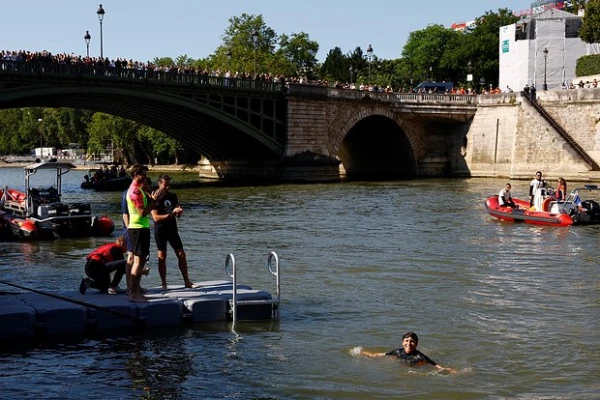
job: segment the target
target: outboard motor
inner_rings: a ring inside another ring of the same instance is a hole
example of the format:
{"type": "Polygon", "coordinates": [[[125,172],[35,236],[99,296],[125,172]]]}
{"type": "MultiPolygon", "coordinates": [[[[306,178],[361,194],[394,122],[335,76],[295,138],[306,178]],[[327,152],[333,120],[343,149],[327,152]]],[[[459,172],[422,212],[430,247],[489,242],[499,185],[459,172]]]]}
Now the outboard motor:
{"type": "Polygon", "coordinates": [[[596,201],[590,200],[586,200],[581,203],[581,209],[576,211],[572,217],[575,225],[581,225],[600,224],[600,205],[596,201]]]}

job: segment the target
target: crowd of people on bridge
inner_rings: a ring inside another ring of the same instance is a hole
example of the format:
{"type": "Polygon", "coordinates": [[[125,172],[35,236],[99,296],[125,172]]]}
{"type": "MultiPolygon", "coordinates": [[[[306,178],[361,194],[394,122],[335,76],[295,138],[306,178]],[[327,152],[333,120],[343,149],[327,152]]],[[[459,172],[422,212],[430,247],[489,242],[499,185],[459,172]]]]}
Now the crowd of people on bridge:
{"type": "MultiPolygon", "coordinates": [[[[1,61],[35,63],[47,63],[90,67],[94,75],[102,75],[130,79],[149,79],[183,83],[210,83],[214,84],[210,78],[216,78],[222,80],[224,85],[228,85],[232,79],[245,81],[252,80],[267,83],[274,83],[283,85],[296,84],[304,84],[316,86],[383,93],[406,93],[468,95],[482,94],[487,95],[514,92],[509,86],[504,89],[483,86],[477,91],[471,87],[454,87],[443,92],[439,92],[434,89],[417,89],[402,87],[395,90],[391,86],[381,87],[376,84],[370,84],[347,82],[343,83],[338,81],[332,83],[325,79],[310,80],[305,76],[289,77],[279,74],[262,73],[254,75],[249,73],[217,69],[216,70],[200,69],[190,66],[180,66],[174,65],[160,66],[149,61],[142,62],[124,58],[118,58],[114,59],[84,56],[65,53],[53,54],[47,51],[35,52],[22,50],[16,51],[1,50],[0,55],[0,68],[4,70],[11,68],[11,64],[3,63],[1,61]]],[[[596,79],[592,81],[563,83],[561,89],[598,88],[598,83],[596,79]]]]}

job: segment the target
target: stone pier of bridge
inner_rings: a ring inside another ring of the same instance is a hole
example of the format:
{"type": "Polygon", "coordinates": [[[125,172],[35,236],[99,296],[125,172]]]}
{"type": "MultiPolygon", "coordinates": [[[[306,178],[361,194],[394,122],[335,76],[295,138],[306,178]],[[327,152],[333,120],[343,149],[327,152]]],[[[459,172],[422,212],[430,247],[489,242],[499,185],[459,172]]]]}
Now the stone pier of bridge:
{"type": "MultiPolygon", "coordinates": [[[[572,137],[571,143],[563,137],[518,93],[476,96],[468,101],[450,101],[451,96],[447,95],[426,99],[403,94],[394,99],[356,91],[336,91],[328,88],[321,96],[296,91],[287,97],[287,142],[283,156],[266,166],[262,163],[256,164],[253,174],[277,181],[336,181],[345,171],[348,176],[373,180],[412,177],[500,177],[510,179],[530,179],[536,170],[542,170],[549,180],[561,176],[567,180],[600,182],[600,173],[584,160],[574,146],[578,146],[596,162],[600,164],[600,90],[590,89],[538,92],[538,101],[547,111],[572,137]]],[[[248,164],[238,163],[241,178],[248,171],[248,164]]]]}
{"type": "Polygon", "coordinates": [[[287,95],[287,141],[281,158],[264,162],[230,161],[213,163],[217,172],[227,179],[244,179],[252,176],[258,179],[281,181],[299,181],[314,182],[339,180],[343,175],[352,178],[373,180],[435,176],[446,176],[463,167],[464,139],[477,109],[474,96],[375,93],[351,90],[340,90],[299,85],[291,87],[287,95]]]}

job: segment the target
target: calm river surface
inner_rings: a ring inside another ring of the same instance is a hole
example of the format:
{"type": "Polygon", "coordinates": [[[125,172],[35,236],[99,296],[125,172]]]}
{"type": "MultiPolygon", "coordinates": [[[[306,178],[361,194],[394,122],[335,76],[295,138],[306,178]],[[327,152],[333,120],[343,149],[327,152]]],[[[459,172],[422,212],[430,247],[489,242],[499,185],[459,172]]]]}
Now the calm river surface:
{"type": "MultiPolygon", "coordinates": [[[[186,210],[179,223],[194,281],[225,279],[224,263],[227,253],[234,253],[239,271],[239,282],[274,292],[274,283],[265,266],[268,251],[277,251],[281,261],[282,301],[280,323],[242,323],[233,334],[226,324],[173,329],[136,336],[72,339],[0,350],[0,391],[2,399],[156,399],[187,398],[350,399],[593,399],[600,394],[600,330],[599,227],[537,227],[498,222],[487,215],[482,201],[499,190],[506,181],[489,179],[455,179],[394,182],[242,187],[207,187],[176,190],[186,210]],[[400,347],[402,333],[415,330],[420,336],[419,349],[435,361],[460,371],[450,376],[427,368],[410,368],[394,360],[353,356],[351,350],[357,346],[378,352],[400,347]]],[[[0,279],[43,290],[75,290],[82,276],[85,254],[107,239],[89,238],[32,243],[0,243],[0,279]]],[[[119,218],[119,193],[94,193],[78,189],[85,171],[72,171],[63,177],[64,201],[92,201],[94,213],[119,218]]],[[[23,189],[23,170],[0,168],[0,183],[23,189]]],[[[171,251],[168,264],[170,283],[182,283],[171,251]]],[[[152,271],[143,281],[146,286],[159,285],[155,261],[151,261],[152,271]]],[[[528,182],[515,181],[512,188],[518,198],[526,192],[528,182]]],[[[174,174],[174,182],[190,179],[190,175],[174,174]]]]}

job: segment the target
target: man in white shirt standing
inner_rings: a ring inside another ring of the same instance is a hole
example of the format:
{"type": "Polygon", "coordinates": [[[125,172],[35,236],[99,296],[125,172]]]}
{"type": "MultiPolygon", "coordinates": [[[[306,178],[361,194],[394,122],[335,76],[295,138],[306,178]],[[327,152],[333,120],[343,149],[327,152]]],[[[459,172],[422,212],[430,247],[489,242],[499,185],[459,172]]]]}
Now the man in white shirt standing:
{"type": "Polygon", "coordinates": [[[534,202],[535,195],[538,189],[544,188],[546,186],[545,183],[542,178],[542,174],[541,170],[536,172],[536,176],[530,183],[529,193],[530,201],[530,206],[533,206],[534,202]]]}

